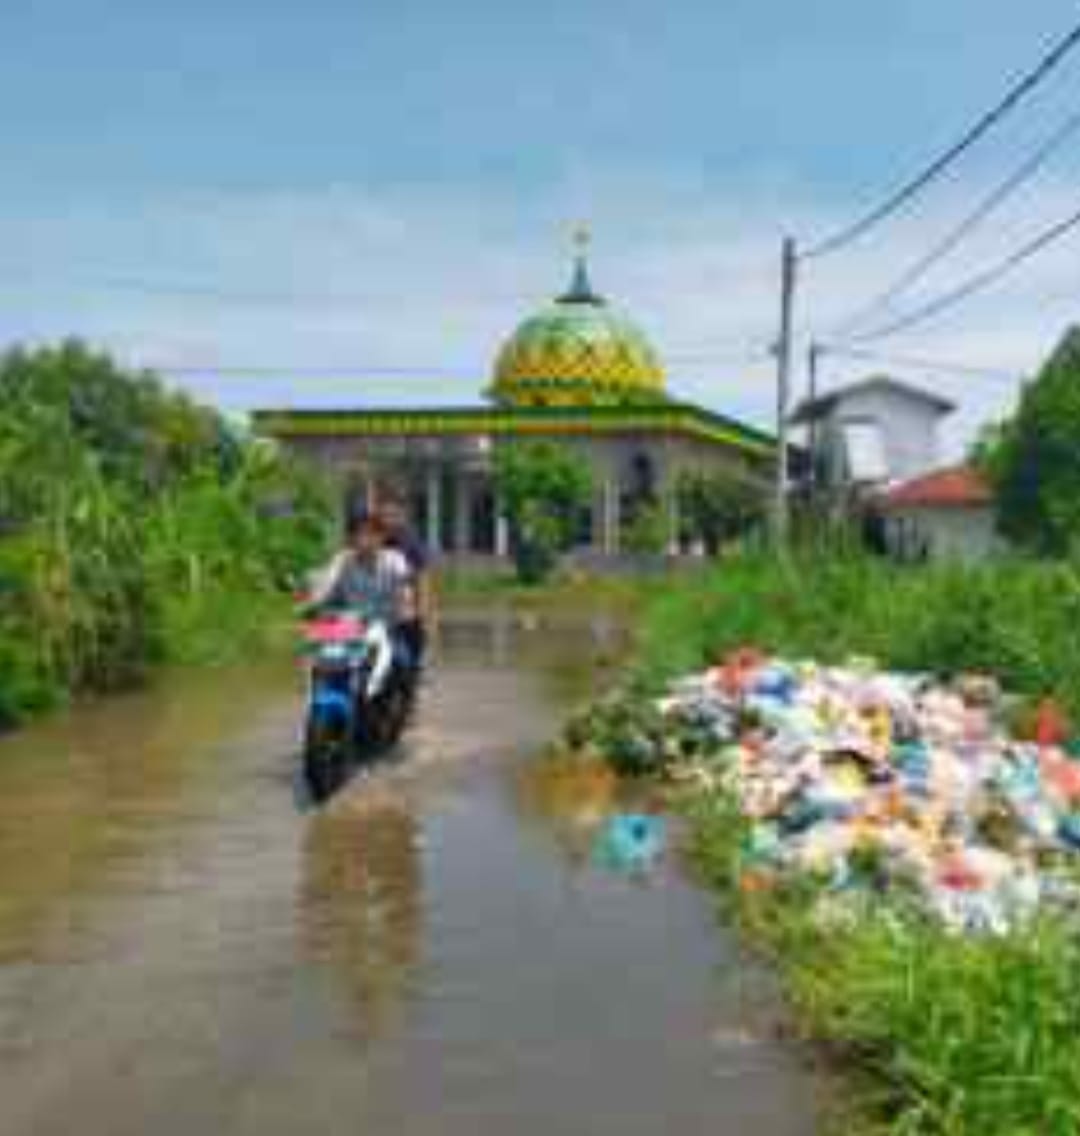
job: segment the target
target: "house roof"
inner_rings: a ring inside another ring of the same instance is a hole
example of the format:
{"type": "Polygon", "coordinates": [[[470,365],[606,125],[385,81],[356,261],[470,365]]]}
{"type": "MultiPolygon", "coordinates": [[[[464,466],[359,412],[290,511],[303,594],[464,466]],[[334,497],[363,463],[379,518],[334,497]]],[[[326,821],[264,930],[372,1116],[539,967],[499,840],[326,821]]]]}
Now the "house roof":
{"type": "Polygon", "coordinates": [[[792,425],[804,424],[827,415],[839,401],[868,390],[887,388],[912,400],[928,405],[942,415],[952,412],[956,408],[954,403],[933,392],[886,375],[875,375],[829,391],[813,399],[804,400],[796,409],[791,418],[792,425]]]}
{"type": "Polygon", "coordinates": [[[985,478],[976,470],[968,466],[959,466],[935,471],[903,483],[884,493],[878,502],[885,511],[910,507],[971,508],[987,506],[992,500],[992,491],[985,478]]]}

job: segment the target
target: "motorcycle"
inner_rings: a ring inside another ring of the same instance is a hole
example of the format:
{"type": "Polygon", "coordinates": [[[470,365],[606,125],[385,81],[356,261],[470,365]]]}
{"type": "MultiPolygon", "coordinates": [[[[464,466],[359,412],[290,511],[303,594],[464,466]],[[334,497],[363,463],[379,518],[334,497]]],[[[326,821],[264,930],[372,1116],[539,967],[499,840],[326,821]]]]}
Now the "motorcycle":
{"type": "Polygon", "coordinates": [[[303,628],[309,674],[303,738],[303,772],[309,791],[316,800],[324,800],[341,787],[364,758],[372,758],[393,746],[401,735],[411,710],[414,691],[410,669],[401,663],[388,627],[382,621],[368,621],[355,612],[340,611],[311,615],[303,628]]]}

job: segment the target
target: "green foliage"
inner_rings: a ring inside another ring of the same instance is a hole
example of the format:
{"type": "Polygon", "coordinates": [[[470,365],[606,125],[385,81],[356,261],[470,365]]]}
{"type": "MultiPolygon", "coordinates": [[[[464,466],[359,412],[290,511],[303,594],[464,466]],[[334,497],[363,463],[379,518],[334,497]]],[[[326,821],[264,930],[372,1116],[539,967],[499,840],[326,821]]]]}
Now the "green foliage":
{"type": "Polygon", "coordinates": [[[164,389],[152,376],[126,374],[108,359],[72,343],[33,352],[15,351],[0,360],[0,392],[7,410],[0,422],[0,724],[10,723],[73,692],[111,687],[136,680],[148,665],[163,659],[189,657],[211,642],[220,645],[252,628],[240,613],[258,609],[264,616],[269,602],[323,547],[331,519],[328,494],[315,478],[264,446],[236,435],[218,415],[164,389]]]}
{"type": "Polygon", "coordinates": [[[521,582],[538,583],[551,574],[560,553],[572,546],[579,529],[583,512],[590,499],[592,489],[590,469],[584,459],[565,446],[553,442],[533,441],[501,445],[495,456],[495,488],[510,526],[515,565],[521,582]]]}
{"type": "Polygon", "coordinates": [[[1080,350],[1060,350],[1023,392],[1017,414],[983,439],[976,451],[976,460],[986,470],[995,488],[999,523],[1002,532],[1022,547],[1043,555],[1061,555],[1080,545],[1080,350]]]}
{"type": "Polygon", "coordinates": [[[1080,639],[1074,631],[1080,618],[1080,568],[1073,564],[1006,561],[989,565],[948,564],[906,568],[853,552],[845,556],[796,555],[784,561],[764,555],[730,558],[722,567],[701,572],[676,587],[657,588],[644,618],[640,637],[642,653],[654,673],[668,675],[699,667],[738,646],[752,644],[784,654],[839,662],[854,653],[874,656],[888,666],[933,672],[983,669],[997,673],[1011,690],[1056,696],[1080,715],[1080,639]]]}
{"type": "Polygon", "coordinates": [[[658,504],[647,502],[639,505],[634,515],[624,528],[621,543],[624,550],[629,553],[644,556],[654,556],[665,552],[668,541],[668,522],[663,508],[658,504]]]}
{"type": "Polygon", "coordinates": [[[722,543],[742,536],[764,520],[766,503],[762,487],[735,474],[719,472],[686,472],[680,476],[677,488],[681,533],[684,540],[702,540],[709,552],[715,552],[722,543]]]}

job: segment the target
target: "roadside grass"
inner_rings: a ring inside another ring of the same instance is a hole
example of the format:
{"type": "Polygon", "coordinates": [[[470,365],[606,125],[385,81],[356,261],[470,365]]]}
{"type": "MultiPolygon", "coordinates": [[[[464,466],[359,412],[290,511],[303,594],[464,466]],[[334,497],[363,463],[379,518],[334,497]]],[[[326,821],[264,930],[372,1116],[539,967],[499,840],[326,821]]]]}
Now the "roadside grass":
{"type": "Polygon", "coordinates": [[[817,1043],[829,1066],[847,1075],[852,1092],[837,1110],[836,1130],[861,1136],[1072,1136],[1080,1130],[1080,942],[1072,929],[1052,921],[1003,938],[961,938],[948,935],[915,911],[894,903],[865,908],[857,920],[841,914],[830,920],[814,883],[790,882],[765,891],[746,888],[741,866],[742,820],[722,795],[685,794],[678,800],[691,825],[691,854],[704,882],[717,894],[725,919],[781,970],[798,1034],[817,1043]]]}
{"type": "MultiPolygon", "coordinates": [[[[853,918],[849,908],[831,907],[812,880],[758,888],[742,869],[745,823],[723,794],[682,788],[674,796],[690,821],[693,860],[730,921],[777,965],[784,979],[797,1029],[847,1074],[852,1090],[851,1108],[842,1110],[841,1131],[864,1136],[1073,1136],[1080,1131],[1080,938],[1074,926],[1051,920],[1004,937],[963,938],[951,935],[899,900],[869,900],[853,918]]],[[[1074,564],[1014,562],[968,568],[947,566],[907,570],[863,558],[809,556],[782,563],[760,557],[733,560],[704,575],[654,592],[642,612],[636,675],[651,687],[748,643],[787,655],[839,661],[854,654],[872,655],[888,666],[936,672],[976,669],[992,671],[1011,689],[1036,698],[1051,694],[1080,716],[1080,574],[1074,564]]]]}

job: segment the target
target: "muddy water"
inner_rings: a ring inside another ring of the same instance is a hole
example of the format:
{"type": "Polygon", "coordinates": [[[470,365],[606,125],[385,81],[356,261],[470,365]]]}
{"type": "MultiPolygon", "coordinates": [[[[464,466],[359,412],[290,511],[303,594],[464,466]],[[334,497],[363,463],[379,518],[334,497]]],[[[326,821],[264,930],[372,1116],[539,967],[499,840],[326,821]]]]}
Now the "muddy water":
{"type": "Polygon", "coordinates": [[[522,629],[508,620],[459,617],[443,627],[438,665],[400,760],[360,779],[318,812],[298,804],[293,774],[299,681],[288,660],[271,660],[233,671],[171,678],[157,690],[109,701],[0,742],[0,1131],[6,1136],[252,1134],[566,1134],[745,1133],[778,1136],[813,1132],[811,1079],[773,1038],[776,1010],[766,983],[715,931],[708,901],[686,881],[673,854],[634,874],[601,865],[594,853],[598,830],[611,811],[632,806],[602,772],[535,760],[559,709],[612,643],[608,624],[522,629]]]}

